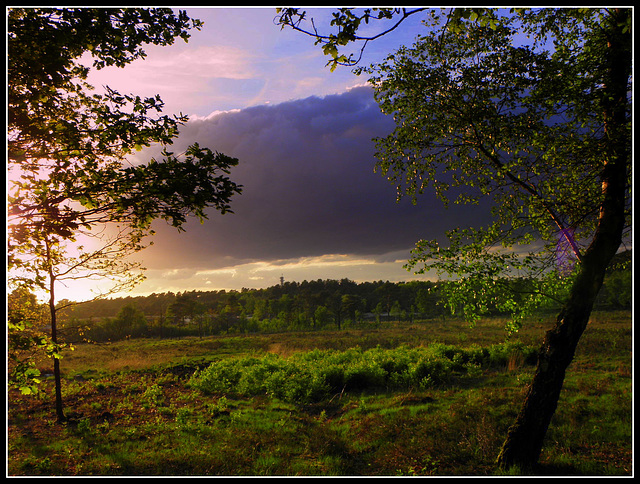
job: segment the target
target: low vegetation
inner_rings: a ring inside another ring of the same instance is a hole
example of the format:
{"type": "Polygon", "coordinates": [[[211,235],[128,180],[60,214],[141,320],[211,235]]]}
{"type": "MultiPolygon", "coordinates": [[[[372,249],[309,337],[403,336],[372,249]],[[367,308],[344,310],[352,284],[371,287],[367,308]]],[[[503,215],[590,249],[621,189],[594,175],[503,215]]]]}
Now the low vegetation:
{"type": "MultiPolygon", "coordinates": [[[[380,323],[367,328],[270,334],[224,335],[175,339],[133,339],[106,344],[80,344],[63,356],[63,390],[68,422],[56,424],[51,380],[46,380],[39,396],[25,396],[12,389],[9,394],[8,445],[8,474],[13,475],[322,475],[495,475],[495,458],[521,403],[524,389],[533,371],[532,357],[549,320],[531,320],[521,332],[505,341],[504,320],[488,317],[472,330],[463,321],[439,318],[431,321],[380,323]]],[[[629,311],[595,313],[568,374],[537,473],[549,475],[631,475],[632,392],[631,371],[631,320],[629,311]]]]}
{"type": "Polygon", "coordinates": [[[189,385],[207,394],[224,394],[233,393],[245,396],[267,395],[289,403],[318,403],[331,399],[333,395],[363,391],[369,392],[418,389],[425,390],[448,383],[455,377],[479,376],[485,368],[505,367],[511,358],[535,363],[535,350],[516,344],[497,345],[490,348],[473,347],[468,349],[461,349],[454,346],[436,343],[424,348],[409,348],[404,346],[394,349],[375,348],[364,351],[358,347],[344,351],[320,350],[298,353],[286,358],[277,355],[253,356],[218,361],[199,371],[189,381],[189,385]]]}

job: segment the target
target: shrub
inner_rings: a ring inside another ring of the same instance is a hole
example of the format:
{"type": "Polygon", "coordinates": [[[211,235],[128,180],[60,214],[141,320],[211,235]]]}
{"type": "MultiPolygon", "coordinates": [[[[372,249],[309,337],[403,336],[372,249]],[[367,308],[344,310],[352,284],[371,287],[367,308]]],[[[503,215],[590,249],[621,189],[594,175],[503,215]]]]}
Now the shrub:
{"type": "Polygon", "coordinates": [[[346,390],[361,390],[374,389],[384,387],[386,382],[387,372],[374,362],[360,361],[346,369],[344,378],[346,390]]]}
{"type": "Polygon", "coordinates": [[[359,348],[352,348],[345,351],[323,350],[314,350],[304,353],[297,353],[287,358],[272,354],[219,361],[196,373],[189,381],[191,386],[205,393],[236,393],[251,396],[261,394],[296,403],[309,403],[321,401],[343,391],[369,391],[392,388],[409,388],[413,386],[425,388],[448,383],[453,375],[478,377],[486,366],[505,368],[514,354],[521,355],[523,361],[528,361],[535,352],[519,344],[512,343],[484,348],[459,349],[453,346],[434,344],[426,348],[406,348],[386,349],[376,348],[364,351],[359,348]]]}
{"type": "Polygon", "coordinates": [[[337,364],[331,364],[323,369],[321,372],[321,376],[322,376],[327,386],[329,391],[334,394],[340,392],[345,389],[345,372],[344,367],[337,364]]]}
{"type": "Polygon", "coordinates": [[[442,358],[438,359],[431,357],[427,357],[420,360],[414,367],[411,372],[412,380],[418,383],[420,386],[427,387],[446,383],[449,379],[451,371],[451,363],[447,360],[442,358]]]}

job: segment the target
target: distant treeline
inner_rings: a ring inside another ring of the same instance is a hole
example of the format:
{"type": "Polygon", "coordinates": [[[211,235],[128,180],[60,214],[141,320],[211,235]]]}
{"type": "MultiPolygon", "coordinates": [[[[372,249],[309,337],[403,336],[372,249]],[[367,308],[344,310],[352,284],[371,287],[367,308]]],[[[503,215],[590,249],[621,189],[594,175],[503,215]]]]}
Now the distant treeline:
{"type": "MultiPolygon", "coordinates": [[[[369,325],[386,321],[416,321],[443,317],[449,313],[441,294],[441,285],[426,281],[417,281],[396,283],[385,281],[357,283],[348,279],[288,282],[263,289],[170,292],[145,296],[99,300],[76,305],[66,310],[62,316],[63,330],[68,341],[87,339],[98,341],[114,340],[130,337],[181,337],[179,336],[323,329],[330,328],[340,329],[365,324],[369,325]]],[[[598,300],[598,309],[622,309],[631,307],[631,264],[616,264],[608,275],[598,300]]],[[[519,279],[512,282],[521,290],[527,284],[527,280],[519,279]]],[[[630,261],[629,252],[619,260],[630,261]]]]}
{"type": "Polygon", "coordinates": [[[170,292],[146,296],[99,300],[78,305],[66,310],[63,319],[66,333],[70,336],[74,327],[78,333],[72,340],[82,335],[94,340],[117,339],[142,336],[174,337],[178,336],[321,329],[332,327],[339,329],[359,323],[389,320],[415,320],[442,316],[445,312],[437,285],[429,282],[394,283],[386,281],[357,283],[348,279],[289,282],[263,289],[170,292]]]}

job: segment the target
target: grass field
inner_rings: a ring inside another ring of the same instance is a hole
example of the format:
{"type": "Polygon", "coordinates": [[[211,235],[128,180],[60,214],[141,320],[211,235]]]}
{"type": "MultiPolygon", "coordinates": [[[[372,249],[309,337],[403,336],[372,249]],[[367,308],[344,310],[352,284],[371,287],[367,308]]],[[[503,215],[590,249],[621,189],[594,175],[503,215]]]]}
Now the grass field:
{"type": "MultiPolygon", "coordinates": [[[[46,381],[40,397],[26,397],[10,391],[8,415],[8,475],[115,475],[346,476],[495,475],[494,462],[507,431],[514,419],[533,371],[529,353],[537,348],[551,320],[532,321],[505,346],[501,319],[486,319],[472,329],[457,320],[381,324],[371,327],[345,330],[163,340],[139,339],[104,345],[82,344],[63,358],[63,394],[68,423],[56,424],[51,379],[46,381]],[[303,389],[318,388],[314,394],[303,389]]],[[[632,325],[630,312],[595,312],[567,375],[559,407],[550,426],[537,475],[568,475],[627,476],[632,474],[632,325]]]]}

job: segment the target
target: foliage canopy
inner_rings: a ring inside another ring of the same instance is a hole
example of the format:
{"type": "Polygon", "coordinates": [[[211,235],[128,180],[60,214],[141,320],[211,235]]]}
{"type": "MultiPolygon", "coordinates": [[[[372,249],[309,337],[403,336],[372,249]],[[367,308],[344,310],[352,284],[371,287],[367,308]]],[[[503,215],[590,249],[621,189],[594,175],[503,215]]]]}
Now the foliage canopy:
{"type": "MultiPolygon", "coordinates": [[[[599,27],[618,20],[607,11],[587,9],[579,11],[565,10],[522,11],[507,13],[469,11],[446,17],[452,28],[430,30],[411,47],[402,47],[380,64],[367,69],[382,111],[395,117],[396,129],[389,137],[378,139],[378,169],[397,186],[399,197],[410,196],[415,202],[426,189],[434,192],[445,202],[477,204],[491,199],[493,221],[490,226],[452,229],[445,247],[439,240],[420,240],[407,267],[420,270],[430,269],[460,280],[451,296],[454,301],[464,301],[469,316],[481,314],[488,301],[501,297],[499,278],[520,275],[535,276],[541,283],[530,297],[532,307],[543,297],[560,297],[559,281],[570,282],[573,267],[580,262],[601,221],[601,208],[608,194],[603,188],[603,175],[611,155],[611,141],[620,146],[627,165],[624,193],[627,231],[631,228],[630,95],[622,100],[628,118],[618,129],[605,128],[611,105],[607,63],[603,62],[608,33],[599,27]],[[523,33],[533,38],[529,43],[522,40],[523,33]]],[[[440,26],[445,21],[433,10],[429,21],[440,26]]],[[[518,314],[529,305],[514,307],[518,314]]]]}
{"type": "MultiPolygon", "coordinates": [[[[195,144],[178,156],[164,148],[162,160],[153,159],[145,164],[133,164],[127,156],[153,144],[170,145],[187,117],[162,115],[163,102],[158,95],[147,98],[119,93],[105,86],[105,93],[98,93],[85,81],[90,68],[85,66],[87,55],[91,54],[96,70],[110,65],[122,67],[136,59],[145,57],[144,44],[170,45],[178,37],[188,40],[188,29],[200,28],[202,22],[188,18],[185,12],[174,13],[169,9],[10,9],[8,14],[9,86],[8,146],[10,183],[9,200],[9,267],[27,272],[21,280],[42,287],[44,281],[33,274],[42,270],[43,255],[55,246],[62,262],[63,242],[73,241],[79,232],[88,233],[106,223],[118,223],[120,239],[128,242],[119,249],[140,250],[142,237],[150,233],[150,222],[157,218],[164,219],[180,230],[188,215],[206,218],[205,208],[213,207],[223,213],[230,210],[230,198],[241,189],[226,176],[237,160],[195,144]]],[[[67,265],[88,262],[87,253],[67,265]]]]}
{"type": "MultiPolygon", "coordinates": [[[[145,57],[144,44],[170,45],[178,38],[187,40],[191,29],[201,27],[201,22],[167,8],[10,8],[8,14],[8,264],[10,287],[43,291],[48,297],[51,343],[57,346],[56,285],[70,279],[101,277],[112,279],[120,290],[140,281],[139,264],[126,261],[126,256],[143,249],[143,237],[153,234],[150,223],[157,218],[165,220],[180,230],[191,214],[205,220],[209,206],[223,213],[230,211],[230,198],[242,189],[227,177],[238,160],[195,144],[177,156],[168,149],[188,117],[162,115],[163,103],[158,95],[146,98],[131,94],[122,94],[106,86],[100,93],[87,83],[88,63],[98,70],[107,66],[123,67],[135,60],[145,57]],[[161,145],[163,159],[140,163],[133,161],[130,155],[152,145],[161,145]]],[[[53,354],[58,418],[62,420],[58,355],[53,354]]],[[[15,320],[13,329],[25,328],[21,322],[15,320]]]]}

